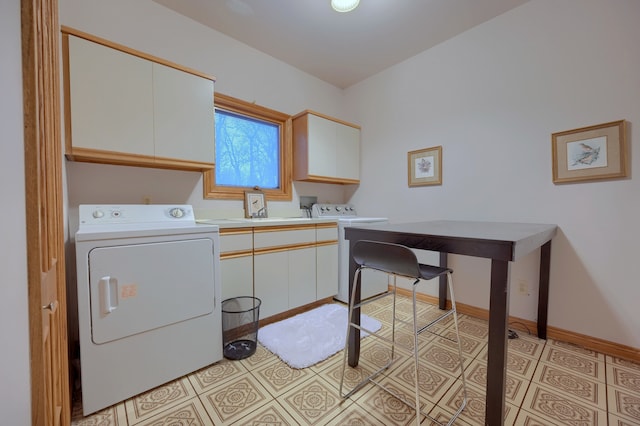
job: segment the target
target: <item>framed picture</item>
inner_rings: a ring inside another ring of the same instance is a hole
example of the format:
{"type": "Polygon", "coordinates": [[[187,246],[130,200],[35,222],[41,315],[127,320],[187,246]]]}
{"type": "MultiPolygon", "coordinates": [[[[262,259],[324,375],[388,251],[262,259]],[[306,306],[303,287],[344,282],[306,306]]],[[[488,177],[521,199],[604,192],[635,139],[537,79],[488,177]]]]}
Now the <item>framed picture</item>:
{"type": "Polygon", "coordinates": [[[262,218],[267,218],[267,212],[264,194],[262,191],[255,189],[249,191],[245,191],[245,218],[255,218],[257,217],[262,218]]]}
{"type": "Polygon", "coordinates": [[[408,186],[411,187],[431,185],[438,185],[442,184],[442,146],[432,147],[408,152],[408,186]]]}
{"type": "Polygon", "coordinates": [[[616,121],[552,134],[553,183],[561,183],[621,178],[627,176],[626,157],[625,120],[616,121]]]}

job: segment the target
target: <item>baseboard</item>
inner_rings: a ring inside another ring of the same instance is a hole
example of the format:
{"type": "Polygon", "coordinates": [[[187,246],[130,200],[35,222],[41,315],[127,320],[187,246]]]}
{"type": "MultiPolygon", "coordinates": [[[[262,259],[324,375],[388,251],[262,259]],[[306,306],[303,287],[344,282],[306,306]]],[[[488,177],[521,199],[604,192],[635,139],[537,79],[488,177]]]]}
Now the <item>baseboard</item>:
{"type": "MultiPolygon", "coordinates": [[[[547,337],[553,339],[573,344],[608,355],[626,359],[640,363],[640,349],[585,335],[551,326],[547,326],[547,337]]],[[[510,315],[509,322],[510,328],[537,336],[537,322],[516,317],[510,315]]],[[[459,313],[482,319],[488,320],[489,316],[489,310],[458,302],[457,303],[457,309],[459,313]]],[[[417,299],[434,304],[438,304],[438,298],[434,296],[417,293],[417,299]]],[[[410,290],[399,288],[396,290],[400,294],[411,297],[412,293],[410,290]]],[[[446,306],[451,307],[449,299],[446,306]]]]}

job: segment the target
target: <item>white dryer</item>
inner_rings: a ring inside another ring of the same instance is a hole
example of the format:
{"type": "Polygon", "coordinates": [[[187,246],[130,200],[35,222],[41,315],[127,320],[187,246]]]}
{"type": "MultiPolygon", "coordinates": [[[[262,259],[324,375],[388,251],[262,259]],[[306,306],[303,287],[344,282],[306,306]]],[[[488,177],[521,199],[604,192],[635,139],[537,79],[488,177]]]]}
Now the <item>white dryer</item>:
{"type": "Polygon", "coordinates": [[[86,415],[204,367],[222,359],[221,296],[219,258],[219,234],[217,225],[196,225],[192,207],[187,205],[80,205],[79,210],[79,228],[75,236],[77,269],[78,315],[83,411],[86,415]]]}

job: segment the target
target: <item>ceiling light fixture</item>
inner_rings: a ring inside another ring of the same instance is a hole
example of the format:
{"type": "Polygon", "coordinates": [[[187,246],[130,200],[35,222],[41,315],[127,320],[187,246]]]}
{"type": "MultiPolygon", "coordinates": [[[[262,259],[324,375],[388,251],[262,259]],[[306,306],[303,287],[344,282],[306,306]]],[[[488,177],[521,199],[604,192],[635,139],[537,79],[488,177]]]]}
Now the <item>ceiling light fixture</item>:
{"type": "Polygon", "coordinates": [[[331,5],[334,10],[338,12],[348,12],[353,10],[358,6],[359,2],[359,0],[331,0],[331,5]]]}

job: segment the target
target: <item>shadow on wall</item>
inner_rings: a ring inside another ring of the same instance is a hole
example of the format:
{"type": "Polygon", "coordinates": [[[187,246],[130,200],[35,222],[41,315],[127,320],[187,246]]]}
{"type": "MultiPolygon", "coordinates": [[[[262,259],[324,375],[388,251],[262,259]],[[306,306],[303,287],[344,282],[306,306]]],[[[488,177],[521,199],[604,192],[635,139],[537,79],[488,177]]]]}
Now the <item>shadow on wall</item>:
{"type": "Polygon", "coordinates": [[[187,204],[191,195],[196,191],[202,199],[202,173],[193,171],[183,171],[87,163],[66,161],[68,199],[69,207],[76,208],[81,204],[141,204],[145,203],[160,204],[187,204]]]}
{"type": "Polygon", "coordinates": [[[616,343],[625,342],[632,342],[637,340],[637,332],[628,320],[628,316],[621,312],[611,301],[613,293],[606,293],[603,288],[596,283],[590,274],[588,266],[584,264],[565,233],[558,226],[558,232],[552,243],[551,256],[549,307],[548,325],[552,327],[616,343]]]}

